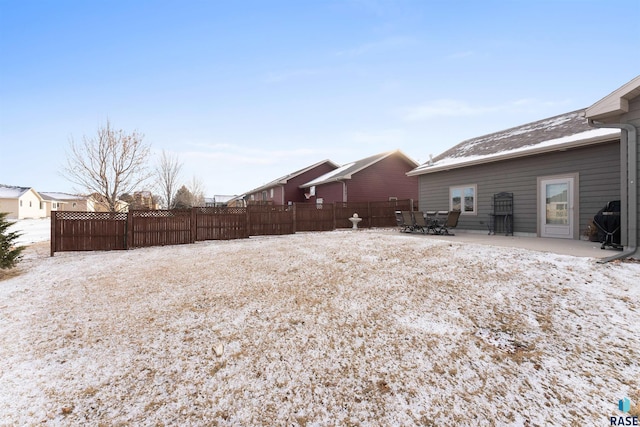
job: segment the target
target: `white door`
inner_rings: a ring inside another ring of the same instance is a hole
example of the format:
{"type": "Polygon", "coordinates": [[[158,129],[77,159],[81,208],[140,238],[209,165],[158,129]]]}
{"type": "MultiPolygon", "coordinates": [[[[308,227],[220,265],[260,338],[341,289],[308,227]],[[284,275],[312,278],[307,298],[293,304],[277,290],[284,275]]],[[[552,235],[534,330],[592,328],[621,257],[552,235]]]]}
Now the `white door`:
{"type": "Polygon", "coordinates": [[[541,222],[540,227],[542,237],[549,237],[573,239],[574,219],[574,178],[569,177],[565,178],[545,179],[540,180],[540,202],[539,200],[540,212],[539,217],[541,222]]]}

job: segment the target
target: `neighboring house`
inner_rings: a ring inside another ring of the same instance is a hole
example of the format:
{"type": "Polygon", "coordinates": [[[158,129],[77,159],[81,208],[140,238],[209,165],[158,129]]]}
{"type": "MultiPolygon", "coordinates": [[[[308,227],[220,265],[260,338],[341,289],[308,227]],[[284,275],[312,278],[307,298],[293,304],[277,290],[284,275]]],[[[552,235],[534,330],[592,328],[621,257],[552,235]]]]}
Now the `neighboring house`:
{"type": "Polygon", "coordinates": [[[601,101],[608,106],[598,110],[598,103],[586,110],[579,110],[465,141],[457,145],[410,172],[410,176],[419,177],[419,208],[424,211],[462,209],[458,229],[477,230],[487,232],[492,196],[501,192],[513,193],[513,232],[522,235],[576,239],[588,233],[594,215],[610,201],[621,199],[621,172],[621,131],[615,128],[595,128],[589,125],[586,117],[609,118],[613,121],[640,121],[639,77],[626,86],[627,90],[614,96],[614,100],[601,101]],[[628,96],[628,110],[622,112],[611,105],[621,105],[620,97],[628,96]]]}
{"type": "Polygon", "coordinates": [[[211,198],[204,198],[205,207],[223,207],[228,206],[229,202],[237,198],[239,196],[221,195],[215,195],[211,198]]]}
{"type": "Polygon", "coordinates": [[[42,194],[46,199],[50,201],[50,206],[48,206],[48,211],[47,216],[51,216],[51,211],[62,211],[85,212],[92,212],[96,211],[95,207],[95,203],[93,199],[87,196],[58,192],[43,192],[42,194]]]}
{"type": "Polygon", "coordinates": [[[156,198],[151,191],[137,191],[132,194],[121,195],[121,199],[118,203],[127,203],[130,210],[155,210],[159,209],[159,205],[156,198]]]}
{"type": "Polygon", "coordinates": [[[300,186],[304,191],[309,202],[320,203],[382,201],[412,199],[417,201],[418,193],[418,179],[414,176],[407,176],[407,173],[417,167],[419,164],[399,150],[395,150],[368,157],[345,165],[305,183],[300,186]]]}
{"type": "Polygon", "coordinates": [[[246,199],[247,197],[244,193],[243,195],[239,195],[232,198],[227,201],[226,206],[229,207],[242,208],[247,207],[246,199]]]}
{"type": "Polygon", "coordinates": [[[72,197],[76,197],[65,193],[53,192],[40,192],[41,197],[45,200],[46,212],[46,216],[50,217],[52,211],[61,211],[65,210],[64,207],[68,202],[67,198],[72,197]]]}
{"type": "Polygon", "coordinates": [[[27,187],[8,186],[0,185],[0,212],[6,212],[9,219],[22,219],[45,218],[47,210],[46,206],[46,202],[33,188],[27,187]]]}
{"type": "Polygon", "coordinates": [[[275,205],[284,205],[294,203],[306,202],[305,192],[300,186],[326,173],[336,169],[340,166],[329,160],[325,160],[284,176],[252,190],[246,193],[245,198],[249,204],[258,202],[271,203],[275,205]]]}
{"type": "MultiPolygon", "coordinates": [[[[52,211],[87,212],[109,212],[106,203],[101,203],[102,197],[97,194],[88,195],[90,196],[56,192],[42,192],[43,196],[50,202],[47,208],[47,216],[50,216],[52,211]],[[54,209],[54,203],[56,204],[54,209]]],[[[126,212],[128,209],[128,204],[123,201],[117,201],[118,212],[126,212]]]]}
{"type": "MultiPolygon", "coordinates": [[[[101,195],[97,193],[93,193],[85,198],[86,201],[87,211],[96,212],[110,212],[109,207],[107,202],[105,198],[101,195]]],[[[127,202],[120,200],[116,200],[115,207],[117,212],[128,212],[129,206],[127,202]]]]}

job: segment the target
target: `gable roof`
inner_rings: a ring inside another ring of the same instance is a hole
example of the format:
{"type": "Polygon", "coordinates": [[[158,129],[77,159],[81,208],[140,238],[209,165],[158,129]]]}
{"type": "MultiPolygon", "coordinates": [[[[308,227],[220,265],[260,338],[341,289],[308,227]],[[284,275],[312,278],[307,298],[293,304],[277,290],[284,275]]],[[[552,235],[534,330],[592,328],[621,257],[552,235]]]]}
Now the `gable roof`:
{"type": "Polygon", "coordinates": [[[284,185],[290,180],[306,172],[322,165],[326,163],[335,168],[339,168],[339,165],[328,159],[324,160],[299,170],[286,175],[279,178],[247,192],[246,194],[250,194],[258,192],[277,186],[284,185]]]}
{"type": "Polygon", "coordinates": [[[300,186],[300,188],[307,188],[309,187],[342,180],[351,179],[354,174],[394,154],[398,154],[415,167],[419,165],[417,162],[407,156],[399,150],[395,150],[371,156],[354,162],[346,164],[311,181],[300,186]]]}
{"type": "MultiPolygon", "coordinates": [[[[0,184],[0,198],[7,199],[16,199],[20,197],[32,189],[31,187],[26,187],[12,186],[4,185],[0,184]]],[[[41,198],[39,194],[34,190],[34,192],[37,196],[41,198]]]]}
{"type": "Polygon", "coordinates": [[[84,200],[87,198],[84,196],[58,192],[41,192],[40,194],[44,200],[57,201],[82,200],[84,200]]]}
{"type": "Polygon", "coordinates": [[[629,112],[629,100],[634,98],[640,96],[640,75],[639,75],[624,85],[595,103],[586,110],[586,117],[590,119],[599,120],[604,120],[629,112]]]}
{"type": "Polygon", "coordinates": [[[581,109],[494,133],[470,139],[462,142],[408,173],[409,176],[425,174],[439,171],[527,156],[610,141],[619,138],[620,129],[595,129],[589,126],[584,116],[585,110],[581,109]]]}

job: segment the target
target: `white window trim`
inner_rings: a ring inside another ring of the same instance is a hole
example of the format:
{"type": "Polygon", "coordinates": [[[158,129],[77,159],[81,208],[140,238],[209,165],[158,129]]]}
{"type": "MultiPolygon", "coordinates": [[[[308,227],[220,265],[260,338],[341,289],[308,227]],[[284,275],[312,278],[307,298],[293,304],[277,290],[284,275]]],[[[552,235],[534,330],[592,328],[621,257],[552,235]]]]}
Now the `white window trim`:
{"type": "Polygon", "coordinates": [[[465,185],[458,185],[449,187],[449,210],[453,210],[453,191],[458,189],[462,191],[461,206],[461,215],[471,215],[475,216],[478,214],[477,207],[478,195],[477,188],[477,184],[467,184],[465,185]],[[464,210],[464,190],[469,188],[473,189],[474,198],[473,199],[473,211],[469,212],[464,210]]]}

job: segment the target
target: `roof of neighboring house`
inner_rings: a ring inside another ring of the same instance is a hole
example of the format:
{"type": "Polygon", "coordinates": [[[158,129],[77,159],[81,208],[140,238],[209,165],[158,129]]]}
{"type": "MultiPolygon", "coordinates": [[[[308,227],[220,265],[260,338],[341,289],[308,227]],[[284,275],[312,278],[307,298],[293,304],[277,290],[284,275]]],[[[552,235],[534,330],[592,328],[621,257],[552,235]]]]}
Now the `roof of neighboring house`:
{"type": "Polygon", "coordinates": [[[309,166],[281,177],[275,180],[265,184],[259,187],[247,192],[247,194],[251,194],[277,186],[286,184],[290,180],[308,171],[327,163],[331,166],[337,168],[340,166],[329,159],[326,159],[322,161],[309,166]]]}
{"type": "Polygon", "coordinates": [[[394,154],[399,154],[415,167],[419,165],[417,162],[407,156],[399,150],[395,150],[393,151],[385,152],[355,161],[344,165],[315,179],[300,186],[300,188],[304,188],[347,179],[351,179],[354,174],[394,154]]]}
{"type": "Polygon", "coordinates": [[[624,85],[595,103],[586,110],[586,116],[590,119],[607,121],[606,119],[629,112],[629,100],[640,96],[640,75],[639,75],[624,85]]]}
{"type": "MultiPolygon", "coordinates": [[[[0,184],[0,198],[9,199],[16,199],[20,197],[33,188],[27,187],[11,186],[5,185],[0,184]]],[[[37,192],[33,191],[39,196],[37,192]]]]}
{"type": "Polygon", "coordinates": [[[610,141],[619,138],[620,129],[597,129],[590,127],[584,116],[586,110],[582,109],[483,136],[467,140],[462,142],[408,173],[408,175],[418,175],[507,159],[532,155],[610,141]]]}
{"type": "Polygon", "coordinates": [[[40,192],[41,196],[46,200],[57,201],[82,200],[86,200],[86,196],[70,194],[66,193],[56,192],[40,192]]]}

